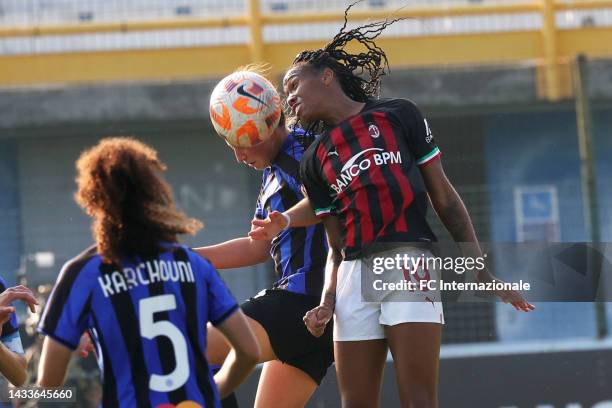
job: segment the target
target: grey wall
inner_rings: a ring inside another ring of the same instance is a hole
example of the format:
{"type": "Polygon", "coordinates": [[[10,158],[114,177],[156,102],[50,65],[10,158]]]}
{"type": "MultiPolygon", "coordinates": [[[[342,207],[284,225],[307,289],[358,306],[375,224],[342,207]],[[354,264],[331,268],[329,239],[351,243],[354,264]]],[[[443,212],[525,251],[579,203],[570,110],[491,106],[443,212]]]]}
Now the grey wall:
{"type": "MultiPolygon", "coordinates": [[[[160,122],[154,125],[121,124],[121,134],[134,134],[157,149],[160,157],[168,166],[167,179],[172,185],[178,205],[191,216],[201,219],[206,227],[194,237],[187,238],[186,242],[193,246],[214,243],[247,234],[260,180],[260,173],[245,168],[234,162],[232,153],[219,138],[197,122],[176,124],[160,122]]],[[[99,128],[73,125],[69,127],[31,131],[17,139],[18,153],[23,249],[24,253],[33,253],[39,251],[53,251],[61,263],[77,254],[92,243],[89,218],[82,212],[73,199],[75,188],[75,173],[74,164],[81,151],[94,144],[106,131],[103,125],[99,128]]],[[[224,277],[238,298],[245,298],[267,284],[267,267],[224,272],[224,277]]],[[[30,282],[50,281],[59,269],[38,270],[30,264],[30,282]]]]}
{"type": "Polygon", "coordinates": [[[0,277],[7,279],[7,284],[12,285],[12,274],[19,267],[21,250],[21,220],[19,194],[17,149],[17,143],[13,140],[0,140],[0,255],[0,277]]]}

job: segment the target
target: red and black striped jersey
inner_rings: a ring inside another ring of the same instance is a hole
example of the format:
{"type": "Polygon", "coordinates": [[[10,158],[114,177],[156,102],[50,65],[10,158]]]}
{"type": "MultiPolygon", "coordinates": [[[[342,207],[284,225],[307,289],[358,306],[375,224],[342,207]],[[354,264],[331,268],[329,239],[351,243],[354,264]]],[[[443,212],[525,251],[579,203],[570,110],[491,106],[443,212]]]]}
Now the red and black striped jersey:
{"type": "Polygon", "coordinates": [[[301,178],[316,216],[337,215],[344,227],[344,256],[346,260],[358,258],[365,247],[375,242],[433,242],[436,238],[426,220],[428,202],[426,189],[419,168],[426,165],[439,157],[440,153],[428,124],[416,105],[410,101],[402,99],[368,100],[360,113],[345,120],[335,127],[327,131],[311,145],[301,160],[301,178]]]}

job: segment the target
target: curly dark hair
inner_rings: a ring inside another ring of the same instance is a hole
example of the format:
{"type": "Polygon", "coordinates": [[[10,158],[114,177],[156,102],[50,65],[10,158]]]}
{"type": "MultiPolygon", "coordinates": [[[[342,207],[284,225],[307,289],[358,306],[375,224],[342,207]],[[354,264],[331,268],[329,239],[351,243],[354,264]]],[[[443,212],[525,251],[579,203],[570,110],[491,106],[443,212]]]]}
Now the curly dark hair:
{"type": "Polygon", "coordinates": [[[175,207],[170,186],[159,174],[167,168],[158,158],[154,149],[135,139],[127,137],[110,137],[101,140],[97,145],[83,152],[76,163],[78,191],[74,194],[77,202],[94,220],[92,230],[98,251],[106,262],[118,264],[122,256],[139,255],[145,257],[155,256],[161,252],[161,242],[178,242],[177,235],[186,233],[193,234],[202,227],[202,222],[186,216],[175,207]]]}
{"type": "MultiPolygon", "coordinates": [[[[348,16],[350,9],[362,0],[358,0],[347,7],[344,12],[344,24],[340,30],[329,43],[322,48],[315,50],[305,50],[299,53],[295,58],[292,65],[307,63],[318,71],[329,67],[338,79],[341,87],[345,94],[352,99],[359,102],[365,102],[371,98],[377,98],[380,93],[380,87],[381,77],[389,73],[389,67],[387,57],[383,49],[376,45],[375,40],[387,26],[403,19],[399,18],[369,23],[347,30],[348,16]],[[347,44],[354,40],[366,48],[362,53],[351,54],[344,49],[347,44]]],[[[325,130],[325,125],[320,121],[306,125],[308,137],[312,138],[315,134],[325,130]]]]}

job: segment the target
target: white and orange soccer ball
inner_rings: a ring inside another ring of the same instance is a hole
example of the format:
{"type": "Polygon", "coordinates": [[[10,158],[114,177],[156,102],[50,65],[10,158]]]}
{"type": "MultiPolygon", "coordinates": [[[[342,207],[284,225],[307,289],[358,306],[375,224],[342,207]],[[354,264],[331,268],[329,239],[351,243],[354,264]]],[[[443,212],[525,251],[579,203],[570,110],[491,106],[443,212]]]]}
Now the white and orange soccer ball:
{"type": "Polygon", "coordinates": [[[254,72],[246,71],[238,71],[222,79],[214,89],[211,95],[209,108],[210,118],[217,133],[233,146],[238,147],[251,147],[270,138],[272,134],[278,125],[281,114],[281,106],[280,97],[274,86],[264,77],[254,72]]]}

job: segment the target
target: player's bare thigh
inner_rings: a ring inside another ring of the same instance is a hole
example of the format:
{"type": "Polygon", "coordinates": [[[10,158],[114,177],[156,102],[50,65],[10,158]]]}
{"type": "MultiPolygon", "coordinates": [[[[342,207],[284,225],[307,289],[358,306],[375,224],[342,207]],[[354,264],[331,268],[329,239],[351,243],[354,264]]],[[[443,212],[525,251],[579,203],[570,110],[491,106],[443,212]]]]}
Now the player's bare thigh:
{"type": "MultiPolygon", "coordinates": [[[[209,363],[211,364],[222,365],[230,350],[229,344],[224,336],[215,327],[208,323],[207,330],[207,358],[209,363]]],[[[248,317],[247,318],[250,326],[260,346],[261,355],[259,363],[277,359],[277,358],[273,350],[267,333],[260,323],[248,317]]]]}
{"type": "Polygon", "coordinates": [[[336,369],[343,408],[374,408],[379,406],[382,378],[387,352],[387,342],[384,338],[375,340],[349,341],[335,341],[334,346],[336,369]]]}
{"type": "Polygon", "coordinates": [[[316,382],[307,374],[303,371],[293,366],[281,362],[276,360],[265,362],[259,382],[255,403],[255,408],[293,408],[302,407],[307,403],[317,386],[316,382]]]}
{"type": "Polygon", "coordinates": [[[397,384],[402,407],[437,408],[437,393],[440,345],[442,325],[438,323],[414,323],[403,323],[392,326],[385,326],[385,332],[393,358],[397,384]]]}

